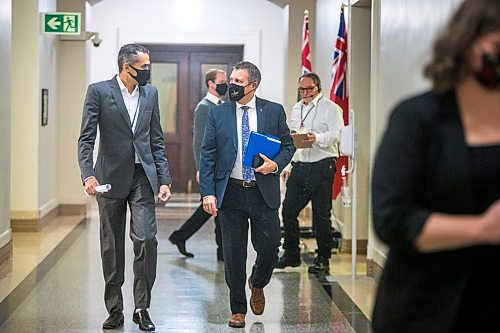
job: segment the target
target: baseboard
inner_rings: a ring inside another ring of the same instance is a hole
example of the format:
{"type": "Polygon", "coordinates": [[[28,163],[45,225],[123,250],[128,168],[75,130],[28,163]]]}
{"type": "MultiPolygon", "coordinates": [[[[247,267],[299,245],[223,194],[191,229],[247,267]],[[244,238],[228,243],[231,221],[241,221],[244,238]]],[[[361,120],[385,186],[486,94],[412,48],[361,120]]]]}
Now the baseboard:
{"type": "Polygon", "coordinates": [[[64,254],[86,227],[86,219],[83,215],[80,221],[64,238],[60,243],[56,245],[54,249],[26,276],[4,300],[0,302],[0,328],[5,321],[12,315],[24,300],[33,290],[37,285],[47,274],[50,270],[64,254]]]}
{"type": "Polygon", "coordinates": [[[379,278],[383,268],[372,259],[367,259],[367,264],[366,262],[367,268],[367,276],[371,277],[378,281],[379,278]]]}
{"type": "Polygon", "coordinates": [[[59,210],[59,215],[65,216],[82,215],[86,214],[87,205],[83,204],[62,204],[58,206],[59,210]]]}
{"type": "Polygon", "coordinates": [[[59,205],[48,212],[47,214],[40,218],[11,218],[11,228],[13,232],[39,232],[48,223],[53,220],[58,216],[79,215],[85,215],[86,211],[86,205],[59,205]]]}
{"type": "Polygon", "coordinates": [[[9,241],[7,244],[0,248],[0,278],[2,278],[12,271],[12,241],[9,241]]]}
{"type": "MultiPolygon", "coordinates": [[[[357,245],[357,254],[367,254],[367,250],[368,240],[364,239],[359,239],[356,241],[357,245]]],[[[341,247],[340,252],[343,253],[351,253],[352,251],[352,239],[342,239],[341,247]]]]}

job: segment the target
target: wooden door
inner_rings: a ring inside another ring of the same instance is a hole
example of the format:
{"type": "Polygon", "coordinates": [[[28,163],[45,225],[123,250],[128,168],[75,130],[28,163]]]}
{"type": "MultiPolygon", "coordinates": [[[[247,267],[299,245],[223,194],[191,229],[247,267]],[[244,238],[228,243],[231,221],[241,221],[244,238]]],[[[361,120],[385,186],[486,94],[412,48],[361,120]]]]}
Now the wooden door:
{"type": "Polygon", "coordinates": [[[185,45],[174,44],[176,45],[144,45],[150,50],[151,68],[151,82],[158,88],[161,122],[164,133],[164,138],[173,184],[173,192],[199,192],[199,187],[195,177],[196,173],[192,146],[193,134],[193,112],[197,104],[205,95],[207,91],[204,80],[205,72],[212,68],[217,68],[225,70],[229,77],[232,65],[243,59],[243,46],[185,45]]]}

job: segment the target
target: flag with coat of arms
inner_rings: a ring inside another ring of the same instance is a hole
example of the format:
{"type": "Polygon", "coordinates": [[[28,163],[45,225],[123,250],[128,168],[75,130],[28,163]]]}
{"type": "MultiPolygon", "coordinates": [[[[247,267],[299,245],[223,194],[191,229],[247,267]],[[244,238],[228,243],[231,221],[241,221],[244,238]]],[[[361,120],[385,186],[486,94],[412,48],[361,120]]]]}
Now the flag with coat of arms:
{"type": "MultiPolygon", "coordinates": [[[[332,84],[330,92],[330,99],[342,108],[343,114],[344,125],[348,125],[349,116],[347,82],[347,34],[344,15],[344,8],[342,5],[341,9],[340,20],[333,58],[332,71],[332,84]]],[[[336,199],[341,191],[342,182],[341,173],[342,166],[345,166],[346,170],[348,169],[348,160],[347,156],[340,156],[337,160],[333,187],[332,198],[336,199]]]]}

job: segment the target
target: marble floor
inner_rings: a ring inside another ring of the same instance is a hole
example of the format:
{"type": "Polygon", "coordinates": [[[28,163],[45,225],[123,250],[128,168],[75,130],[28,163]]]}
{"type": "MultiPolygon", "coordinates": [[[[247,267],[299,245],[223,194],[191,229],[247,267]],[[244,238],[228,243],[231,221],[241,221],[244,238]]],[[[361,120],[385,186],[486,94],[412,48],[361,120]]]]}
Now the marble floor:
{"type": "MultiPolygon", "coordinates": [[[[187,249],[195,254],[195,258],[184,258],[168,240],[170,233],[181,225],[198,204],[195,197],[179,195],[165,207],[158,207],[158,267],[150,314],[156,325],[156,332],[273,332],[371,332],[369,321],[375,287],[375,281],[364,276],[365,258],[360,257],[357,278],[353,280],[350,275],[351,270],[350,255],[338,254],[332,257],[330,275],[318,277],[307,273],[307,266],[313,259],[314,242],[308,239],[304,240],[303,264],[299,267],[276,271],[269,285],[265,288],[266,300],[266,309],[263,315],[255,316],[249,311],[246,320],[246,327],[242,329],[229,328],[226,323],[230,315],[228,300],[228,290],[224,280],[224,265],[217,261],[214,241],[213,222],[209,222],[187,242],[187,249]]],[[[80,222],[61,222],[60,232],[49,241],[42,241],[48,249],[32,240],[42,236],[15,233],[13,237],[13,274],[0,280],[0,310],[5,320],[0,327],[0,332],[102,332],[101,325],[107,315],[103,301],[103,280],[100,262],[97,212],[95,204],[90,204],[87,219],[80,222]]],[[[125,313],[125,325],[118,332],[139,332],[138,327],[130,321],[133,309],[132,290],[132,253],[131,242],[127,242],[126,280],[123,289],[125,313]]],[[[251,266],[255,256],[250,247],[247,267],[251,266]]]]}

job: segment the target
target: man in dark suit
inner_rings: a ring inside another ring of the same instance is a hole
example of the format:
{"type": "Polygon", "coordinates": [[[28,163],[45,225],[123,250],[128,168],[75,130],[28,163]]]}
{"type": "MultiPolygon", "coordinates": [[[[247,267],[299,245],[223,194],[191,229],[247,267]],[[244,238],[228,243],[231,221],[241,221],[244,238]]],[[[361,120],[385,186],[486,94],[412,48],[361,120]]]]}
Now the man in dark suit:
{"type": "Polygon", "coordinates": [[[110,316],[103,324],[103,329],[114,329],[123,325],[123,300],[121,288],[124,282],[125,248],[125,232],[127,203],[130,209],[130,237],[133,241],[134,255],[134,294],[135,310],[133,314],[133,320],[141,330],[150,331],[155,329],[147,311],[150,305],[152,288],[156,274],[157,249],[155,211],[155,194],[162,201],[167,201],[171,197],[170,187],[171,181],[160,123],[158,101],[158,93],[155,87],[148,84],[150,63],[148,50],[141,45],[129,44],[121,47],[118,56],[119,74],[110,80],[91,84],[88,89],[84,105],[80,136],[78,142],[78,158],[86,193],[97,197],[100,219],[100,236],[102,264],[105,281],[105,304],[110,316]],[[98,125],[100,134],[99,149],[95,169],[93,165],[93,154],[98,125]],[[101,184],[112,184],[110,192],[98,193],[96,187],[101,184]]]}
{"type": "Polygon", "coordinates": [[[261,81],[260,70],[251,62],[240,62],[234,65],[230,78],[229,95],[231,101],[209,110],[202,148],[200,163],[200,188],[205,211],[220,218],[222,234],[226,282],[230,290],[230,304],[232,315],[228,323],[229,327],[244,327],[247,304],[245,291],[248,232],[250,219],[251,231],[251,240],[257,255],[248,283],[251,291],[250,306],[254,314],[259,315],[263,313],[265,304],[263,289],[269,282],[278,258],[278,249],[280,242],[280,224],[278,214],[280,199],[279,173],[290,162],[295,150],[286,121],[286,117],[283,107],[279,104],[255,97],[255,92],[261,81]],[[255,169],[241,165],[246,151],[250,131],[276,136],[282,141],[278,155],[272,160],[260,153],[263,164],[255,169]]]}
{"type": "MultiPolygon", "coordinates": [[[[193,146],[194,158],[197,171],[196,178],[199,183],[199,165],[201,146],[205,128],[208,113],[211,108],[222,103],[221,97],[225,95],[227,91],[227,76],[225,71],[218,69],[210,69],[205,76],[205,82],[208,90],[206,95],[197,105],[194,112],[193,141],[193,146]]],[[[185,223],[177,230],[170,235],[169,240],[176,245],[180,253],[188,257],[194,257],[194,255],[186,250],[185,243],[194,233],[202,227],[205,222],[209,220],[211,214],[205,212],[201,204],[197,209],[185,223]]],[[[223,262],[222,243],[219,218],[215,216],[215,238],[217,246],[217,260],[223,262]]]]}

